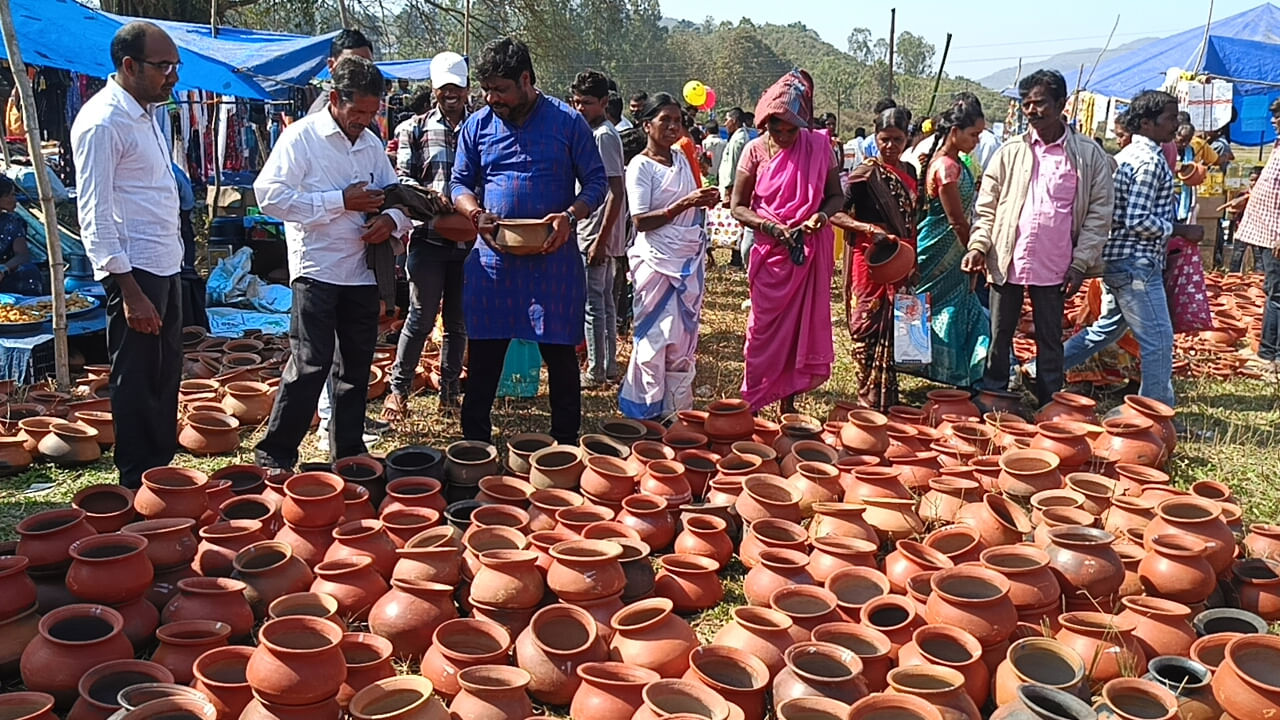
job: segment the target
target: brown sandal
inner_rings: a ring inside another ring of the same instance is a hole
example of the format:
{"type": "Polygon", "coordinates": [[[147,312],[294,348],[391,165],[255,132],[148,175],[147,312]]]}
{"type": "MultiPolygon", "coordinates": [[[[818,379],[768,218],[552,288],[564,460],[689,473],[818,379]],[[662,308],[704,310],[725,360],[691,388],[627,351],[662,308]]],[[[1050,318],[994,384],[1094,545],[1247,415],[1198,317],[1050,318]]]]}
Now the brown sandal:
{"type": "Polygon", "coordinates": [[[387,395],[380,416],[380,420],[393,424],[401,423],[408,418],[407,398],[393,392],[387,395]]]}

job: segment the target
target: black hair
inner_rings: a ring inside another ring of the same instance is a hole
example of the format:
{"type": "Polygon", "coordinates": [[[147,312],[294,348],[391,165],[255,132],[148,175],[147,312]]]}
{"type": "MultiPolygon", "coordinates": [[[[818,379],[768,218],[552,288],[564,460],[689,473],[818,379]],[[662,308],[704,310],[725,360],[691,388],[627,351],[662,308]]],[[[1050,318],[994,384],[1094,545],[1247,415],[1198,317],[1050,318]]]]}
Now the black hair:
{"type": "Polygon", "coordinates": [[[528,72],[530,85],[535,84],[536,80],[529,49],[523,42],[511,37],[506,37],[488,43],[483,49],[476,67],[476,77],[482,79],[498,77],[518,82],[522,73],[528,72]]]}
{"type": "Polygon", "coordinates": [[[696,126],[694,114],[686,110],[682,112],[682,125],[688,131],[696,126]]]}
{"type": "Polygon", "coordinates": [[[0,175],[0,198],[8,197],[16,192],[17,187],[15,181],[4,175],[0,175]]]}
{"type": "Polygon", "coordinates": [[[608,78],[602,73],[595,70],[586,70],[578,73],[570,88],[572,94],[584,97],[592,97],[602,99],[609,97],[608,78]]]}
{"type": "Polygon", "coordinates": [[[828,113],[823,114],[821,119],[822,121],[822,125],[826,125],[828,123],[837,121],[837,118],[835,114],[830,112],[826,112],[828,113]]]}
{"type": "Polygon", "coordinates": [[[612,79],[608,79],[608,84],[609,92],[613,94],[618,93],[618,87],[616,81],[612,79]]]}
{"type": "Polygon", "coordinates": [[[1178,100],[1172,95],[1162,91],[1148,90],[1142,92],[1132,99],[1129,105],[1125,125],[1126,129],[1135,134],[1140,133],[1142,120],[1146,120],[1154,123],[1170,103],[1176,104],[1178,100]]]}
{"type": "Polygon", "coordinates": [[[865,127],[860,126],[855,129],[854,134],[854,138],[862,138],[866,136],[866,131],[865,127]]]}
{"type": "Polygon", "coordinates": [[[680,110],[680,103],[671,95],[664,92],[659,92],[649,98],[644,106],[636,114],[637,119],[642,123],[653,121],[662,110],[662,109],[668,106],[673,106],[680,110]]]}
{"type": "Polygon", "coordinates": [[[642,92],[633,93],[630,97],[630,102],[645,104],[649,101],[649,96],[647,92],[641,91],[642,92]]]}
{"type": "Polygon", "coordinates": [[[110,57],[115,69],[120,70],[126,57],[130,57],[136,60],[144,59],[147,34],[154,30],[162,30],[155,24],[144,21],[134,21],[123,26],[114,34],[110,46],[110,57]]]}
{"type": "MultiPolygon", "coordinates": [[[[878,133],[889,128],[897,128],[906,135],[910,135],[910,114],[905,108],[892,107],[883,111],[876,116],[873,127],[875,132],[878,133]]],[[[864,128],[859,129],[865,137],[865,132],[864,128]]]]}
{"type": "Polygon", "coordinates": [[[954,93],[951,99],[953,103],[961,102],[978,101],[977,95],[970,91],[961,91],[954,93]]]}
{"type": "Polygon", "coordinates": [[[717,121],[713,118],[704,123],[704,129],[708,135],[718,134],[719,129],[719,125],[717,121]]]}
{"type": "Polygon", "coordinates": [[[406,106],[409,111],[415,115],[421,115],[429,110],[434,98],[434,93],[429,84],[419,84],[413,88],[406,106]]]}
{"type": "Polygon", "coordinates": [[[333,87],[344,102],[351,102],[358,96],[371,96],[381,98],[385,91],[385,79],[382,73],[373,62],[360,56],[350,55],[338,59],[331,72],[333,87]]]}
{"type": "Polygon", "coordinates": [[[873,114],[878,116],[887,109],[898,107],[896,101],[890,97],[885,97],[876,102],[873,107],[873,114]]]}
{"type": "Polygon", "coordinates": [[[1189,112],[1185,111],[1179,111],[1176,117],[1177,123],[1180,125],[1186,124],[1193,125],[1191,116],[1189,112]]]}
{"type": "Polygon", "coordinates": [[[1178,125],[1176,130],[1176,134],[1180,134],[1184,133],[1184,131],[1191,135],[1195,135],[1196,129],[1193,124],[1189,123],[1182,123],[1178,125]]]}
{"type": "Polygon", "coordinates": [[[605,114],[611,121],[616,123],[621,120],[623,109],[623,105],[621,97],[616,91],[611,91],[605,105],[605,114]]]}
{"type": "Polygon", "coordinates": [[[745,119],[745,112],[739,107],[736,106],[729,109],[726,113],[726,119],[734,121],[744,125],[746,124],[745,119]]]}
{"type": "MultiPolygon", "coordinates": [[[[1265,168],[1260,165],[1255,165],[1250,168],[1248,175],[1252,175],[1261,174],[1265,168]]],[[[0,197],[4,197],[4,193],[0,193],[0,197]]]]}
{"type": "Polygon", "coordinates": [[[701,129],[695,126],[689,129],[690,138],[696,146],[700,146],[705,135],[701,129]]]}
{"type": "Polygon", "coordinates": [[[343,55],[344,51],[368,48],[372,55],[373,47],[371,42],[359,29],[345,28],[338,33],[331,42],[329,52],[330,59],[335,59],[343,55]]]}
{"type": "MultiPolygon", "coordinates": [[[[951,130],[956,129],[962,130],[972,127],[985,118],[980,101],[975,98],[957,100],[951,107],[941,112],[933,122],[933,141],[927,154],[921,163],[922,176],[928,178],[928,169],[936,153],[945,142],[951,130]]],[[[922,214],[927,213],[927,182],[920,182],[918,191],[917,206],[922,214]]]]}
{"type": "Polygon", "coordinates": [[[1036,86],[1042,88],[1049,97],[1055,101],[1062,102],[1066,100],[1068,96],[1067,82],[1062,74],[1056,70],[1050,69],[1040,69],[1020,79],[1018,86],[1019,97],[1024,100],[1036,86]]]}
{"type": "Polygon", "coordinates": [[[744,112],[742,115],[742,124],[747,127],[754,127],[755,123],[755,112],[744,112]]]}
{"type": "Polygon", "coordinates": [[[1272,115],[1280,115],[1280,98],[1278,98],[1270,104],[1269,109],[1272,115]]]}

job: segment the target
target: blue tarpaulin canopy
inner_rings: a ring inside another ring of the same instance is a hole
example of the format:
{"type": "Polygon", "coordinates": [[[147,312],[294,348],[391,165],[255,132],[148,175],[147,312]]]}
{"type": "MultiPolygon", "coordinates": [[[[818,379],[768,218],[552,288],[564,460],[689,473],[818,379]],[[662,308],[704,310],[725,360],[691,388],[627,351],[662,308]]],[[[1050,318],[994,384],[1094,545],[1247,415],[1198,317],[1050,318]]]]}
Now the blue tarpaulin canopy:
{"type": "MultiPolygon", "coordinates": [[[[178,90],[203,90],[245,98],[265,100],[285,98],[292,86],[306,85],[324,67],[333,33],[315,37],[220,27],[216,39],[208,26],[167,21],[152,21],[164,28],[181,50],[178,90]]],[[[113,72],[109,50],[111,38],[121,26],[132,20],[78,4],[72,0],[11,0],[14,24],[24,59],[29,64],[65,69],[103,78],[113,72]]]]}
{"type": "MultiPolygon", "coordinates": [[[[430,80],[430,58],[406,60],[380,61],[375,63],[385,76],[392,79],[420,80],[430,80]]],[[[331,76],[326,66],[315,77],[321,80],[326,80],[331,76]]]]}
{"type": "Polygon", "coordinates": [[[1150,43],[1130,52],[1106,60],[1099,64],[1086,90],[1108,96],[1127,99],[1142,91],[1162,87],[1169,68],[1177,68],[1229,80],[1234,83],[1234,104],[1240,119],[1231,126],[1231,138],[1234,143],[1254,146],[1275,140],[1268,109],[1270,102],[1280,96],[1280,7],[1266,4],[1211,23],[1202,63],[1197,67],[1205,37],[1204,25],[1150,43]]]}

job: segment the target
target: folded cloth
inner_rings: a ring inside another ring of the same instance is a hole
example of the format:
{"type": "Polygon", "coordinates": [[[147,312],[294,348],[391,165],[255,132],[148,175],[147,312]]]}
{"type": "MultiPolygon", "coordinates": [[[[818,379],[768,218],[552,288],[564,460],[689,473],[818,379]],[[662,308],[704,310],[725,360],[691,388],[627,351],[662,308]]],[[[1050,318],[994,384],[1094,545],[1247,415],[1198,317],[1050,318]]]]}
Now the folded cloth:
{"type": "Polygon", "coordinates": [[[764,92],[757,104],[755,114],[755,121],[758,128],[764,130],[772,116],[801,128],[810,128],[813,115],[813,80],[807,71],[796,68],[784,75],[764,92]]]}
{"type": "MultiPolygon", "coordinates": [[[[366,265],[374,271],[380,299],[386,313],[394,312],[396,296],[396,257],[406,251],[402,238],[391,237],[387,242],[366,245],[366,265]]],[[[406,184],[393,184],[383,189],[384,199],[381,211],[395,208],[405,213],[410,219],[425,222],[430,220],[440,211],[439,198],[425,188],[406,184]]]]}

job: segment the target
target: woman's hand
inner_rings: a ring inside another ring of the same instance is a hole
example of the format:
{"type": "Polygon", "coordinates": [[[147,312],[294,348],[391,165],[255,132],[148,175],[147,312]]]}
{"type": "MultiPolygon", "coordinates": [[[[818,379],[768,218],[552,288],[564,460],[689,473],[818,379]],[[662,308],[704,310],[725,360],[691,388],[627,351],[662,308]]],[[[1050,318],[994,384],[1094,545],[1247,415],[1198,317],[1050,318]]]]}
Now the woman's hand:
{"type": "Polygon", "coordinates": [[[817,231],[826,226],[829,220],[828,216],[822,212],[817,212],[802,224],[801,228],[807,233],[812,233],[817,231]]]}
{"type": "Polygon", "coordinates": [[[790,236],[791,230],[777,223],[766,221],[760,225],[759,230],[765,234],[775,239],[786,243],[790,236]]]}

